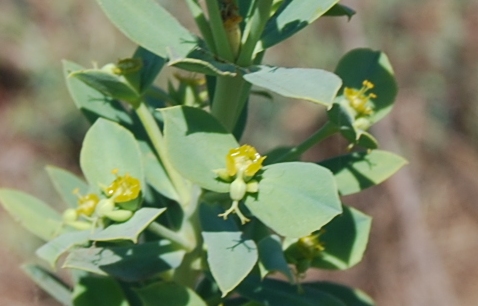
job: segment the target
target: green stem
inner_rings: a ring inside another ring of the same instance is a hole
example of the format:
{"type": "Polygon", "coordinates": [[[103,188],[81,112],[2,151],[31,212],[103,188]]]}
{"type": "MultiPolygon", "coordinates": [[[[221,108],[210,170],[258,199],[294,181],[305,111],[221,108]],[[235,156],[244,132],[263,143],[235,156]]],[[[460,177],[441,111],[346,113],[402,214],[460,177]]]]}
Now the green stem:
{"type": "Polygon", "coordinates": [[[214,42],[213,34],[209,23],[206,18],[202,9],[197,0],[188,0],[186,1],[196,23],[209,49],[214,53],[216,53],[214,42]]]}
{"type": "Polygon", "coordinates": [[[218,0],[206,0],[206,3],[210,21],[210,27],[212,31],[212,35],[214,39],[214,43],[217,55],[230,62],[234,62],[234,55],[231,47],[228,40],[226,31],[225,31],[218,3],[218,0]]]}
{"type": "Polygon", "coordinates": [[[240,74],[235,77],[218,77],[212,105],[211,112],[226,128],[229,131],[233,131],[238,115],[236,114],[244,86],[246,82],[240,74]]]}
{"type": "Polygon", "coordinates": [[[156,222],[152,222],[147,228],[148,231],[178,244],[184,248],[187,252],[189,252],[193,250],[195,246],[193,242],[190,241],[184,237],[180,234],[171,230],[156,222]]]}
{"type": "Polygon", "coordinates": [[[260,0],[255,3],[255,11],[250,21],[246,25],[243,35],[243,40],[238,59],[236,63],[240,66],[248,66],[252,63],[253,57],[253,53],[255,49],[256,45],[260,38],[263,32],[264,28],[266,24],[269,19],[273,0],[260,0]]]}
{"type": "Polygon", "coordinates": [[[283,162],[298,159],[304,152],[308,150],[315,145],[332,135],[338,132],[338,127],[334,124],[328,121],[324,126],[302,143],[295,147],[291,149],[287,152],[272,162],[283,162]]]}
{"type": "Polygon", "coordinates": [[[149,137],[158,156],[159,161],[163,166],[173,185],[180,198],[180,202],[183,206],[183,207],[189,204],[189,195],[190,193],[187,187],[185,180],[178,174],[169,161],[166,150],[165,151],[166,145],[162,133],[154,118],[148,109],[145,103],[141,102],[139,106],[135,110],[149,137]]]}

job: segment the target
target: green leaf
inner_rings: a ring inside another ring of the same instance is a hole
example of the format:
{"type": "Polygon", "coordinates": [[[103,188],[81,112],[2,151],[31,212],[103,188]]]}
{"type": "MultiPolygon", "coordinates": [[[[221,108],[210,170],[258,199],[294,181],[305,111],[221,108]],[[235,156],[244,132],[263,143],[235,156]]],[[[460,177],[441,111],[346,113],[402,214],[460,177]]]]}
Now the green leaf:
{"type": "Polygon", "coordinates": [[[8,213],[17,221],[30,232],[43,240],[47,241],[53,239],[60,231],[62,220],[61,215],[52,208],[42,201],[25,193],[8,189],[0,189],[0,202],[8,213]]]}
{"type": "Polygon", "coordinates": [[[160,304],[162,306],[205,306],[207,305],[194,291],[187,287],[173,282],[162,282],[158,283],[154,283],[147,286],[135,290],[142,302],[144,306],[155,306],[160,304]]]}
{"type": "Polygon", "coordinates": [[[142,60],[142,67],[139,73],[140,84],[138,89],[140,93],[144,93],[151,86],[161,70],[164,66],[166,62],[166,59],[155,54],[140,46],[139,46],[134,53],[133,58],[137,58],[142,60]]]}
{"type": "Polygon", "coordinates": [[[107,186],[111,184],[116,177],[112,172],[114,169],[118,169],[118,175],[123,175],[128,174],[133,177],[138,179],[141,183],[142,189],[145,186],[141,153],[137,142],[131,132],[116,123],[99,118],[86,134],[80,155],[80,164],[86,178],[90,185],[96,187],[100,192],[100,185],[107,186]]]}
{"type": "Polygon", "coordinates": [[[271,235],[264,238],[258,243],[259,259],[261,271],[261,277],[264,278],[268,274],[276,271],[281,273],[288,278],[289,282],[294,283],[294,278],[286,260],[283,253],[280,238],[275,235],[271,235]]]}
{"type": "Polygon", "coordinates": [[[185,251],[180,247],[166,240],[153,242],[136,245],[119,247],[78,249],[70,253],[66,259],[63,267],[83,270],[101,275],[109,275],[125,281],[142,281],[158,273],[173,269],[179,266],[182,261],[185,251]]]}
{"type": "Polygon", "coordinates": [[[352,17],[352,16],[356,14],[356,11],[347,6],[339,4],[336,4],[325,13],[324,16],[347,16],[349,21],[352,17]]]}
{"type": "Polygon", "coordinates": [[[333,175],[328,169],[310,163],[296,162],[289,162],[265,166],[259,185],[259,192],[255,195],[248,196],[245,200],[245,204],[254,216],[282,236],[299,238],[319,229],[341,212],[341,205],[333,175]]]}
{"type": "Polygon", "coordinates": [[[158,3],[153,0],[96,0],[111,22],[127,36],[131,40],[148,50],[164,58],[169,58],[172,53],[180,57],[185,57],[191,50],[197,46],[197,38],[185,28],[168,12],[158,3]]]}
{"type": "Polygon", "coordinates": [[[205,189],[224,193],[229,191],[229,185],[218,180],[216,175],[213,170],[225,168],[226,156],[230,150],[239,146],[233,136],[210,114],[202,110],[195,108],[182,106],[180,107],[172,107],[160,110],[164,118],[164,135],[169,158],[174,167],[180,174],[194,183],[205,189]]]}
{"type": "Polygon", "coordinates": [[[105,118],[117,122],[122,122],[128,124],[133,124],[131,117],[127,114],[122,106],[119,102],[108,97],[91,87],[87,85],[77,78],[68,77],[71,72],[85,69],[81,66],[72,62],[67,61],[63,61],[63,66],[64,74],[69,92],[73,99],[77,108],[82,111],[85,116],[91,123],[95,122],[97,118],[105,118]]]}
{"type": "Polygon", "coordinates": [[[134,212],[133,216],[126,222],[116,224],[112,224],[102,231],[96,232],[90,236],[90,240],[99,241],[129,240],[137,244],[139,235],[145,230],[147,226],[151,223],[158,217],[167,209],[163,208],[161,209],[153,208],[142,208],[134,212]]]}
{"type": "Polygon", "coordinates": [[[298,1],[286,0],[274,15],[267,23],[262,36],[259,47],[256,48],[256,52],[264,50],[288,38],[304,28],[324,14],[335,4],[339,1],[337,0],[304,0],[298,1]]]}
{"type": "Polygon", "coordinates": [[[408,162],[401,157],[390,152],[375,150],[369,153],[365,152],[356,152],[326,160],[319,164],[329,169],[334,175],[341,195],[349,195],[379,184],[391,176],[408,162]]]}
{"type": "Polygon", "coordinates": [[[329,282],[316,282],[312,283],[305,283],[301,286],[307,287],[314,288],[332,295],[343,302],[347,306],[374,306],[375,304],[373,300],[366,294],[363,291],[356,289],[333,283],[329,282]]]}
{"type": "Polygon", "coordinates": [[[186,57],[174,57],[170,58],[169,66],[173,66],[177,68],[212,76],[225,76],[234,77],[237,73],[237,67],[232,63],[225,61],[219,61],[215,59],[213,54],[205,49],[199,48],[194,50],[186,57]]]}
{"type": "Polygon", "coordinates": [[[207,261],[211,272],[223,295],[223,297],[237,286],[250,272],[258,260],[258,252],[257,247],[253,240],[244,236],[231,216],[225,221],[217,215],[223,211],[217,206],[204,203],[200,205],[200,217],[202,228],[202,234],[207,250],[207,261]]]}
{"type": "Polygon", "coordinates": [[[78,188],[79,194],[84,195],[88,193],[89,187],[84,180],[81,179],[66,170],[52,166],[47,166],[46,170],[56,190],[60,195],[64,201],[69,207],[73,208],[77,208],[78,196],[73,191],[78,188]]]}
{"type": "Polygon", "coordinates": [[[85,245],[89,242],[90,230],[85,231],[78,231],[65,233],[57,237],[45,244],[36,251],[36,255],[50,264],[53,269],[55,267],[58,259],[61,255],[76,246],[81,246],[85,245]]]}
{"type": "Polygon", "coordinates": [[[80,279],[79,283],[76,284],[73,291],[73,305],[76,306],[130,306],[119,284],[114,279],[107,277],[85,276],[80,279]]]}
{"type": "Polygon", "coordinates": [[[110,69],[102,70],[112,66],[109,66],[102,69],[88,69],[75,71],[71,73],[69,77],[77,78],[89,86],[109,97],[114,99],[123,100],[134,103],[140,99],[140,95],[133,86],[128,83],[124,76],[117,75],[109,71],[110,69]]]}
{"type": "Polygon", "coordinates": [[[71,306],[72,305],[71,291],[67,288],[69,287],[54,275],[45,269],[37,265],[33,264],[25,264],[21,266],[22,270],[26,273],[29,278],[35,282],[39,287],[45,291],[63,305],[71,306]]]}
{"type": "Polygon", "coordinates": [[[318,305],[331,306],[347,306],[335,297],[327,293],[323,292],[311,287],[303,287],[303,292],[299,293],[299,288],[295,285],[291,285],[282,281],[270,279],[266,279],[262,281],[257,277],[251,276],[245,279],[237,289],[239,294],[247,298],[264,304],[265,305],[283,305],[306,306],[314,306],[318,305]]]}
{"type": "Polygon", "coordinates": [[[330,105],[333,101],[342,84],[340,78],[333,73],[319,69],[295,68],[289,68],[262,66],[257,66],[260,69],[244,75],[245,80],[253,84],[267,89],[287,97],[306,100],[325,105],[330,105]]]}
{"type": "MultiPolygon", "coordinates": [[[[356,49],[347,53],[340,61],[335,72],[343,80],[343,86],[351,88],[360,89],[364,80],[372,82],[374,86],[369,92],[374,93],[377,97],[370,100],[373,105],[374,113],[367,118],[373,123],[377,122],[390,112],[398,90],[391,65],[386,55],[382,52],[369,49],[356,49]]],[[[339,94],[340,96],[343,92],[343,88],[339,94]]]]}
{"type": "Polygon", "coordinates": [[[341,270],[350,268],[361,261],[367,245],[370,231],[372,218],[351,207],[343,206],[343,213],[332,220],[331,222],[324,226],[324,233],[319,237],[325,248],[320,257],[313,259],[311,265],[313,267],[325,269],[337,269],[341,270]]]}
{"type": "Polygon", "coordinates": [[[179,202],[179,197],[170,179],[156,155],[146,143],[140,143],[140,147],[143,153],[143,161],[145,174],[145,178],[148,184],[152,187],[158,192],[168,198],[179,202]]]}

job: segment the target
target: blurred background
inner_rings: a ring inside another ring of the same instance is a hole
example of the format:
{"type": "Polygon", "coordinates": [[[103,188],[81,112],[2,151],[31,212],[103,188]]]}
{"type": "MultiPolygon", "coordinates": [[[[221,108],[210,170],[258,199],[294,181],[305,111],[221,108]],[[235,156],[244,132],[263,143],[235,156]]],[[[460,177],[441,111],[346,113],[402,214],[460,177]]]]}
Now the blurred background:
{"type": "MultiPolygon", "coordinates": [[[[345,198],[344,202],[374,217],[369,245],[363,262],[348,271],[311,273],[309,277],[338,281],[364,290],[376,300],[378,305],[394,306],[405,305],[478,305],[478,266],[475,262],[478,249],[478,113],[478,2],[471,0],[364,0],[360,1],[342,0],[358,12],[349,22],[346,17],[324,18],[268,52],[264,63],[291,67],[306,67],[333,70],[342,55],[355,47],[368,47],[385,51],[394,67],[400,90],[392,114],[375,126],[372,131],[380,141],[382,148],[404,156],[410,164],[385,183],[359,194],[345,198]]],[[[136,47],[112,26],[93,0],[1,0],[0,5],[0,186],[19,189],[32,194],[59,208],[61,204],[43,168],[49,163],[79,173],[78,159],[81,142],[88,125],[75,108],[67,92],[61,68],[61,59],[68,59],[90,67],[94,61],[102,65],[131,55],[136,47]]],[[[273,101],[257,98],[251,102],[250,121],[243,139],[263,152],[281,144],[296,144],[316,130],[323,123],[324,109],[311,103],[287,100],[275,95],[273,101]]],[[[40,243],[15,223],[0,207],[0,305],[58,305],[25,277],[19,267],[22,262],[36,260],[33,253],[40,243]]],[[[316,161],[345,151],[345,143],[339,138],[333,138],[306,154],[305,159],[316,161]]],[[[160,0],[188,28],[195,30],[183,1],[160,0]]]]}

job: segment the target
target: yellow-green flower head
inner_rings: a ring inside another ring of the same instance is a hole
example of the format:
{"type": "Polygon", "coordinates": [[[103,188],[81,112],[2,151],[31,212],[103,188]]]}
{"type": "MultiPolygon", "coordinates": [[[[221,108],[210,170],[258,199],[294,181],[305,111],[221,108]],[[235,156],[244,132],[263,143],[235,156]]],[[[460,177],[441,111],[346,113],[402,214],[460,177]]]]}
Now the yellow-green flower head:
{"type": "Polygon", "coordinates": [[[79,195],[79,192],[74,192],[77,194],[78,198],[78,207],[76,211],[79,215],[92,216],[95,210],[96,206],[100,200],[99,196],[95,194],[88,194],[84,196],[79,195]]]}
{"type": "Polygon", "coordinates": [[[313,234],[303,237],[298,240],[297,245],[302,255],[306,258],[311,259],[317,256],[323,251],[325,250],[325,248],[323,244],[319,239],[323,231],[319,231],[318,233],[313,234]]]}
{"type": "Polygon", "coordinates": [[[373,113],[373,109],[368,100],[378,97],[373,93],[366,93],[375,86],[374,84],[367,80],[365,80],[361,89],[358,90],[353,88],[345,87],[344,92],[344,97],[348,100],[350,105],[357,113],[357,117],[369,115],[373,113]]]}
{"type": "Polygon", "coordinates": [[[133,177],[128,174],[121,176],[117,175],[118,171],[117,168],[111,172],[116,175],[116,179],[106,188],[104,190],[105,194],[110,198],[113,198],[116,203],[128,202],[128,201],[136,199],[139,195],[141,190],[141,185],[139,180],[133,177]]]}
{"type": "Polygon", "coordinates": [[[242,173],[244,179],[248,180],[254,176],[262,167],[262,163],[267,156],[262,156],[262,158],[255,148],[249,145],[244,145],[240,147],[230,150],[226,157],[226,167],[228,175],[232,177],[236,176],[237,173],[242,173]]]}

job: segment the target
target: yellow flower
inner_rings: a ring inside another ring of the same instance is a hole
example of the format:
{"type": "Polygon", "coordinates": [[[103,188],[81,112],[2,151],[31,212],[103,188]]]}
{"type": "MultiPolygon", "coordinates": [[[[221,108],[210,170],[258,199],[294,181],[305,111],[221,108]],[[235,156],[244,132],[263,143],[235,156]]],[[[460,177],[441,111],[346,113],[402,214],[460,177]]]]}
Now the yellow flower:
{"type": "Polygon", "coordinates": [[[99,196],[95,194],[88,194],[84,196],[79,194],[79,191],[80,190],[76,189],[72,192],[78,197],[78,202],[77,200],[78,207],[76,210],[77,214],[80,215],[90,216],[94,213],[96,206],[100,200],[99,196]]]}
{"type": "Polygon", "coordinates": [[[300,238],[297,243],[298,248],[304,258],[311,259],[317,256],[322,252],[325,250],[324,244],[320,241],[320,237],[323,233],[325,231],[321,230],[319,232],[300,238]]]}
{"type": "Polygon", "coordinates": [[[244,145],[240,147],[230,150],[226,157],[226,167],[228,175],[232,177],[239,173],[242,173],[245,180],[248,180],[254,176],[262,167],[262,163],[267,156],[262,156],[262,158],[255,148],[249,145],[244,145]]]}
{"type": "Polygon", "coordinates": [[[107,196],[111,198],[112,197],[116,203],[128,202],[128,201],[136,199],[139,195],[141,190],[141,185],[139,180],[133,177],[128,174],[121,176],[117,175],[118,171],[116,168],[113,172],[116,176],[116,178],[104,191],[107,196]]]}
{"type": "Polygon", "coordinates": [[[363,87],[359,90],[347,87],[345,87],[344,92],[345,97],[349,102],[350,106],[357,112],[357,117],[365,116],[369,115],[373,113],[373,109],[368,100],[378,97],[373,93],[366,93],[375,86],[368,80],[363,81],[363,87]]]}

